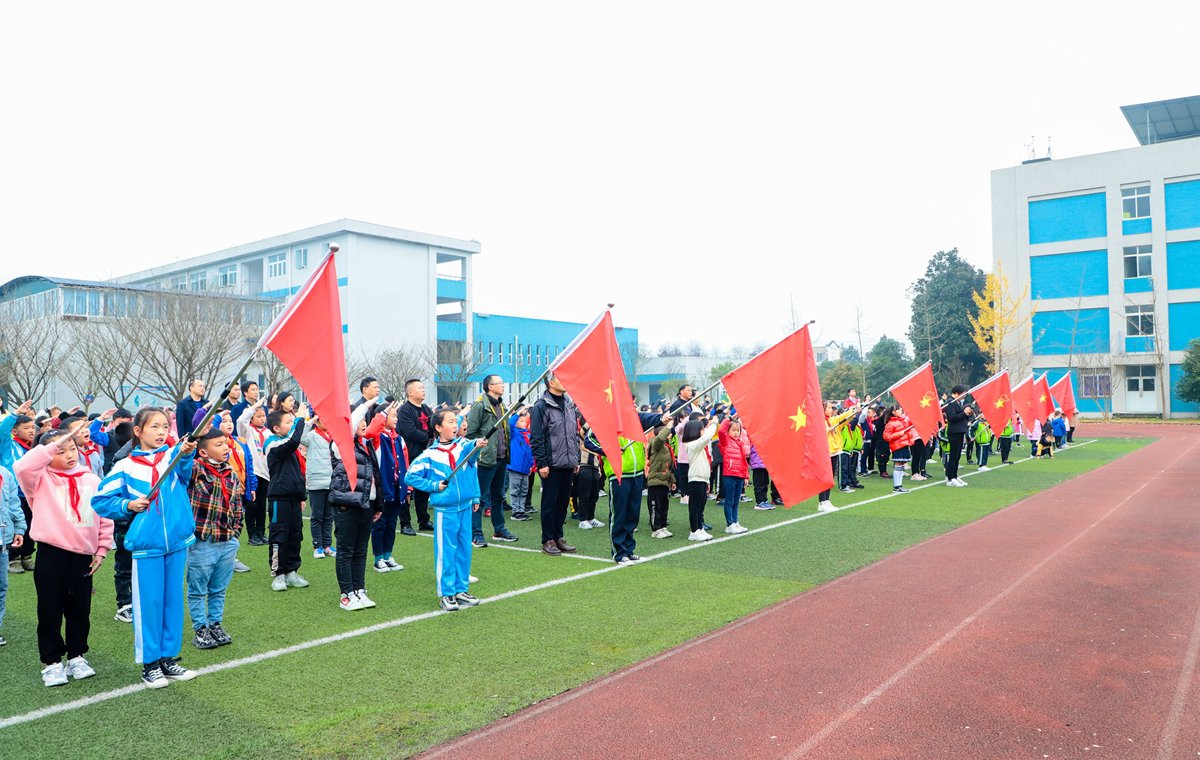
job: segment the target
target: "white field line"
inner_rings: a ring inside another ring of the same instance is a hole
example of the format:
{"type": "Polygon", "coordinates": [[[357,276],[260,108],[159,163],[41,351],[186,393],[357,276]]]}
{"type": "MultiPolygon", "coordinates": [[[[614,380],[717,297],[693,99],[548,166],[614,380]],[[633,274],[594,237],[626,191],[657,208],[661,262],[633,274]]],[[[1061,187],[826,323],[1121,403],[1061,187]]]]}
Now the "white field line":
{"type": "MultiPolygon", "coordinates": [[[[254,664],[319,647],[450,614],[439,609],[404,617],[220,663],[197,669],[200,676],[254,664]]],[[[0,718],[0,730],[138,693],[144,690],[144,685],[136,683],[79,699],[11,716],[0,718]]],[[[626,569],[631,566],[610,564],[602,568],[552,580],[481,599],[481,604],[490,604],[612,572],[626,569]]],[[[648,561],[755,534],[833,513],[814,513],[748,531],[744,534],[732,535],[681,547],[644,558],[648,561]]],[[[845,509],[903,495],[890,493],[885,495],[857,502],[841,509],[845,509]]],[[[1094,443],[1094,439],[1072,445],[1069,449],[1094,443]]],[[[938,482],[916,487],[913,491],[942,484],[938,482]]],[[[977,472],[962,475],[968,477],[984,473],[977,472]]],[[[1032,458],[1027,458],[1015,461],[1016,465],[1032,458]]]]}

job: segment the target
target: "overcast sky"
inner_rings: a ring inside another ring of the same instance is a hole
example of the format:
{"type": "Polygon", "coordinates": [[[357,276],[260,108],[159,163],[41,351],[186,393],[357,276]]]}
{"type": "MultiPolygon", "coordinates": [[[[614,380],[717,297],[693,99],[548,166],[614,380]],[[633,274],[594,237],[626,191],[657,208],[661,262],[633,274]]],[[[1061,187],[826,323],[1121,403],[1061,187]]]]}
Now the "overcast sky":
{"type": "Polygon", "coordinates": [[[903,338],[909,318],[905,288],[922,273],[930,253],[955,246],[974,264],[990,269],[990,171],[1025,159],[1031,134],[1061,158],[1137,145],[1119,105],[1198,94],[1195,36],[1200,5],[1181,3],[561,3],[236,3],[6,4],[3,10],[0,220],[0,282],[26,273],[101,279],[344,217],[481,241],[475,272],[476,310],[587,322],[610,300],[618,324],[639,327],[647,344],[698,339],[716,347],[777,340],[789,318],[789,298],[822,340],[852,338],[856,303],[862,306],[869,344],[882,333],[903,338]]]}

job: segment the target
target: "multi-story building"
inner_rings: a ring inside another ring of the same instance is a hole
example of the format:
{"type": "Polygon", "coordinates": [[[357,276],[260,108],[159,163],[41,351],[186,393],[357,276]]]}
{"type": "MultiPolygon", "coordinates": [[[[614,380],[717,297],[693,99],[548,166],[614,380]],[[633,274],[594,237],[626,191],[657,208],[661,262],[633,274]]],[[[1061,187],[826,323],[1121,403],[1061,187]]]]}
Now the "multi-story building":
{"type": "Polygon", "coordinates": [[[1010,280],[1012,293],[1030,292],[1020,317],[1027,326],[1004,343],[1004,358],[1016,371],[1048,372],[1052,382],[1070,370],[1083,411],[1095,413],[1195,416],[1198,405],[1181,401],[1174,392],[1186,347],[1200,330],[1200,96],[1122,107],[1140,146],[1065,159],[1037,159],[992,172],[993,239],[995,264],[1010,280]]]}

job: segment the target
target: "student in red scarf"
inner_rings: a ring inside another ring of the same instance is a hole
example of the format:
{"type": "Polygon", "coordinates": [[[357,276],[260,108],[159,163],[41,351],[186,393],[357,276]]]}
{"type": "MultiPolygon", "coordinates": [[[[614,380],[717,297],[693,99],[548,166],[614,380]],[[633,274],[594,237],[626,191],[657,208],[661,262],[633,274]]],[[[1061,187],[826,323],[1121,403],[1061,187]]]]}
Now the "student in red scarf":
{"type": "Polygon", "coordinates": [[[311,584],[297,573],[301,565],[300,547],[303,541],[302,512],[306,498],[305,459],[298,449],[305,427],[305,420],[278,408],[267,416],[267,426],[272,432],[265,445],[270,484],[268,493],[269,529],[269,562],[272,578],[272,591],[284,591],[289,588],[304,588],[311,584]]]}
{"type": "MultiPolygon", "coordinates": [[[[33,446],[38,429],[37,423],[31,416],[33,412],[32,401],[26,401],[12,413],[0,418],[0,465],[14,472],[15,465],[33,446]]],[[[35,569],[34,556],[36,544],[28,535],[21,547],[14,546],[9,554],[9,573],[20,574],[35,569]]],[[[18,494],[21,508],[27,525],[32,525],[32,516],[25,493],[19,487],[18,494]]]]}
{"type": "Polygon", "coordinates": [[[233,642],[222,626],[226,593],[232,578],[244,515],[243,484],[230,463],[232,459],[229,438],[219,429],[209,429],[199,441],[191,478],[187,490],[195,521],[196,542],[189,548],[187,560],[187,603],[193,626],[193,646],[199,649],[210,649],[233,642]]]}
{"type": "Polygon", "coordinates": [[[113,522],[94,513],[91,503],[101,479],[80,462],[76,441],[86,434],[87,427],[80,421],[43,435],[40,445],[34,447],[14,466],[14,473],[38,519],[31,526],[32,534],[41,545],[34,581],[38,597],[38,643],[44,684],[49,687],[68,684],[68,675],[78,680],[96,675],[84,656],[88,651],[93,574],[99,567],[112,544],[113,522]],[[66,638],[61,634],[64,618],[66,623],[66,638]]]}
{"type": "MultiPolygon", "coordinates": [[[[242,486],[242,498],[243,516],[254,504],[258,482],[254,471],[249,447],[233,436],[234,425],[231,410],[224,410],[218,413],[219,431],[225,436],[228,449],[228,463],[242,486]]],[[[234,561],[234,572],[241,573],[248,572],[252,569],[235,556],[234,561]]]]}

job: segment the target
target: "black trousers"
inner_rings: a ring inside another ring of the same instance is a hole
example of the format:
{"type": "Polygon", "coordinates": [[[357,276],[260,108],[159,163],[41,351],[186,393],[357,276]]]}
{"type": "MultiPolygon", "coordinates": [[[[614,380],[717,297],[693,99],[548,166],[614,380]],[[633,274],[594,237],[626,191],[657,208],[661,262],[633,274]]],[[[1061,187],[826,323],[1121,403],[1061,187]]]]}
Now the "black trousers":
{"type": "Polygon", "coordinates": [[[112,553],[114,570],[114,583],[117,609],[132,605],[132,591],[131,587],[132,575],[132,553],[125,548],[125,538],[130,523],[123,522],[115,524],[114,535],[116,547],[112,553]]]}
{"type": "Polygon", "coordinates": [[[709,484],[711,493],[715,494],[715,498],[719,500],[723,498],[723,482],[722,478],[723,470],[723,462],[712,462],[709,484]]]}
{"type": "Polygon", "coordinates": [[[755,498],[755,503],[760,504],[767,501],[768,497],[768,489],[772,499],[780,499],[779,493],[774,483],[770,480],[769,471],[764,468],[752,468],[752,482],[755,498]]]}
{"type": "Polygon", "coordinates": [[[36,546],[36,542],[29,538],[29,530],[32,526],[33,516],[27,501],[23,494],[19,494],[20,506],[25,518],[27,528],[24,541],[21,547],[17,548],[10,547],[9,552],[9,561],[11,562],[19,560],[24,557],[29,557],[34,554],[36,546]]]}
{"type": "Polygon", "coordinates": [[[43,664],[48,665],[62,661],[64,654],[69,659],[87,654],[93,580],[88,573],[92,557],[67,551],[43,542],[34,571],[34,581],[37,594],[37,634],[40,658],[43,664]],[[66,639],[62,634],[64,616],[66,623],[66,639]]]}
{"type": "Polygon", "coordinates": [[[928,458],[929,448],[924,441],[917,439],[910,447],[912,459],[911,467],[913,475],[921,474],[926,475],[925,469],[928,458]]]}
{"type": "Polygon", "coordinates": [[[687,482],[687,488],[690,529],[694,532],[703,528],[704,520],[704,509],[706,505],[708,483],[704,481],[687,482]]]}
{"type": "Polygon", "coordinates": [[[875,450],[874,439],[864,441],[864,447],[860,457],[860,474],[867,475],[874,470],[875,454],[875,450]]]}
{"type": "Polygon", "coordinates": [[[570,500],[574,473],[572,468],[550,468],[549,473],[542,481],[542,492],[540,518],[542,530],[542,543],[562,539],[568,504],[570,500]]]}
{"type": "Polygon", "coordinates": [[[412,493],[413,498],[409,499],[401,504],[400,521],[402,527],[411,527],[412,523],[410,508],[410,502],[414,504],[418,521],[418,526],[423,525],[430,525],[430,517],[428,507],[429,493],[414,489],[412,493]]]}
{"type": "MultiPolygon", "coordinates": [[[[831,471],[832,469],[834,483],[839,483],[839,473],[840,455],[831,455],[831,471]]],[[[819,501],[827,501],[830,499],[831,489],[827,489],[819,493],[819,501]]]]}
{"type": "Polygon", "coordinates": [[[676,462],[676,471],[675,473],[677,488],[686,495],[688,487],[688,475],[689,467],[688,463],[684,463],[676,462]]]}
{"type": "Polygon", "coordinates": [[[589,466],[581,466],[574,480],[574,487],[575,509],[580,521],[591,520],[595,518],[595,512],[600,490],[600,474],[597,468],[589,466]]]}
{"type": "Polygon", "coordinates": [[[878,471],[881,476],[887,474],[887,467],[890,457],[890,445],[881,437],[876,440],[875,459],[878,466],[878,471]]]}
{"type": "Polygon", "coordinates": [[[965,440],[965,433],[948,432],[950,449],[946,467],[946,479],[951,480],[956,479],[958,475],[959,462],[963,451],[965,440]]]}
{"type": "Polygon", "coordinates": [[[972,461],[975,455],[976,447],[976,442],[974,438],[968,435],[965,439],[965,450],[968,463],[972,461]]]}
{"type": "Polygon", "coordinates": [[[270,503],[269,550],[269,564],[272,576],[281,575],[298,570],[301,566],[300,549],[303,542],[303,524],[300,500],[271,499],[270,503]]]}
{"type": "Polygon", "coordinates": [[[266,526],[266,514],[268,501],[267,494],[269,486],[269,479],[259,478],[253,505],[247,505],[245,512],[245,525],[246,533],[251,537],[264,537],[266,526]]]}
{"type": "Polygon", "coordinates": [[[359,589],[365,589],[365,570],[369,539],[372,531],[373,511],[369,509],[334,507],[334,517],[337,552],[335,567],[339,587],[341,594],[348,594],[359,589]]]}
{"type": "Polygon", "coordinates": [[[1007,462],[1011,453],[1012,441],[1011,437],[1003,437],[999,439],[999,450],[1002,463],[1007,462]]]}
{"type": "Polygon", "coordinates": [[[669,486],[650,486],[647,488],[648,494],[648,504],[651,530],[654,531],[667,527],[669,500],[669,486]]]}

